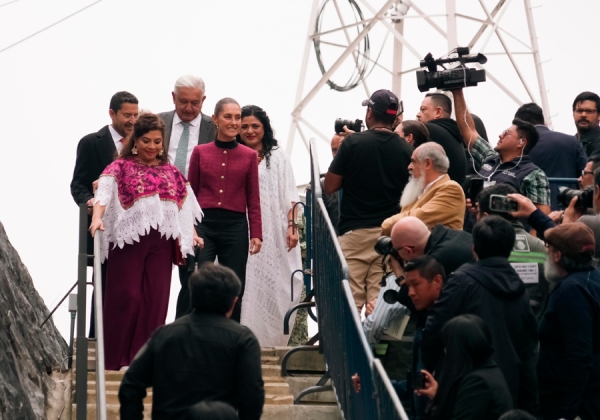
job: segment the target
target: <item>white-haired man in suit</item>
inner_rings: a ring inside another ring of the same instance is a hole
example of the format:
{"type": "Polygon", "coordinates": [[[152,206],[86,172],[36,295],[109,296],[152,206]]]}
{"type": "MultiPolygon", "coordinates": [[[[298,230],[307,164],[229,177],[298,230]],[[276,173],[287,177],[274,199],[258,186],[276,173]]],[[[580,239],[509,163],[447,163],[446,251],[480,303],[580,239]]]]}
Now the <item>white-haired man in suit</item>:
{"type": "MultiPolygon", "coordinates": [[[[172,94],[175,110],[158,114],[165,124],[164,147],[168,152],[170,162],[179,168],[187,179],[191,155],[195,146],[213,141],[216,135],[215,127],[210,116],[201,113],[203,103],[206,98],[205,93],[205,83],[201,78],[193,75],[185,75],[176,80],[172,94]]],[[[187,255],[187,265],[179,266],[179,273],[181,288],[178,298],[176,312],[176,319],[191,311],[188,283],[189,275],[194,266],[193,256],[187,255]]]]}
{"type": "Polygon", "coordinates": [[[203,103],[206,98],[205,93],[205,83],[201,78],[193,75],[185,75],[176,80],[172,96],[175,110],[158,114],[163,120],[165,124],[165,131],[164,146],[168,153],[170,162],[179,168],[182,173],[187,177],[191,154],[195,145],[213,142],[215,135],[215,128],[210,116],[201,113],[203,103]]]}

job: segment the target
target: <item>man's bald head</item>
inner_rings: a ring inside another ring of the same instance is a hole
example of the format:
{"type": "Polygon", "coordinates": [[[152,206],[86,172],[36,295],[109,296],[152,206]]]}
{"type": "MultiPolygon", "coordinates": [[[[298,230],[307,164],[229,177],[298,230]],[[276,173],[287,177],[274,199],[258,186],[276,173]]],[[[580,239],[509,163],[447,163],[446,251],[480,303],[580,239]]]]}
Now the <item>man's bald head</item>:
{"type": "Polygon", "coordinates": [[[345,136],[340,135],[336,133],[337,134],[334,134],[331,140],[331,149],[333,157],[336,155],[339,148],[344,137],[345,136]]]}
{"type": "Polygon", "coordinates": [[[391,234],[392,243],[396,249],[407,247],[411,249],[410,255],[411,253],[412,258],[416,258],[424,254],[425,247],[430,236],[430,232],[426,225],[418,218],[410,216],[406,216],[396,222],[392,229],[391,234]]]}

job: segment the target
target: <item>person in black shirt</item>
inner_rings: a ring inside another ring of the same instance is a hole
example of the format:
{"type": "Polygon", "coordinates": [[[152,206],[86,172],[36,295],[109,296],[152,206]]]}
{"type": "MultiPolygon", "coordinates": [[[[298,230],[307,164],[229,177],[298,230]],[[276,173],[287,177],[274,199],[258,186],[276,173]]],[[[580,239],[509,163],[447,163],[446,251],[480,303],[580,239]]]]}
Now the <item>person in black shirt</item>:
{"type": "Polygon", "coordinates": [[[448,174],[452,180],[460,184],[464,182],[467,171],[467,161],[463,145],[463,139],[456,121],[450,118],[452,111],[452,103],[449,97],[441,93],[428,93],[423,100],[416,118],[421,122],[425,124],[429,132],[431,140],[439,144],[443,147],[450,162],[450,166],[448,170],[448,174]]]}
{"type": "Polygon", "coordinates": [[[153,388],[152,418],[156,420],[185,418],[192,406],[203,401],[222,401],[238,409],[239,420],[260,420],[264,403],[264,388],[261,366],[261,350],[258,340],[248,328],[230,319],[241,290],[241,283],[233,271],[225,266],[205,263],[189,279],[193,312],[178,319],[173,323],[158,328],[140,351],[125,374],[119,391],[120,415],[122,419],[143,419],[143,400],[149,387],[153,388]]]}
{"type": "Polygon", "coordinates": [[[408,168],[412,153],[412,147],[391,130],[392,124],[395,120],[399,101],[393,93],[387,90],[377,90],[369,99],[364,101],[362,106],[367,106],[365,120],[368,130],[348,135],[342,143],[326,175],[324,183],[324,192],[329,195],[343,188],[338,227],[341,247],[349,267],[350,283],[357,308],[361,310],[365,303],[377,297],[383,272],[381,266],[381,256],[374,251],[374,246],[381,232],[381,223],[387,218],[399,212],[399,202],[401,194],[409,178],[408,168]]]}

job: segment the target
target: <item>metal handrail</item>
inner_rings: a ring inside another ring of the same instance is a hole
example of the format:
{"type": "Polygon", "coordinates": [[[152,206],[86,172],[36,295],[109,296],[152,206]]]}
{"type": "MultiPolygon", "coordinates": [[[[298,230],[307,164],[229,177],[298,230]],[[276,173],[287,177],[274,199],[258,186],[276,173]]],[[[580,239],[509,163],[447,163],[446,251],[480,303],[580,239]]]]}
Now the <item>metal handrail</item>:
{"type": "Polygon", "coordinates": [[[95,315],[96,351],[96,418],[99,420],[107,420],[106,401],[105,361],[104,355],[103,307],[103,302],[102,295],[103,293],[101,284],[102,280],[102,272],[100,250],[100,237],[103,233],[97,229],[94,239],[94,272],[97,273],[94,277],[95,301],[94,309],[95,315]]]}

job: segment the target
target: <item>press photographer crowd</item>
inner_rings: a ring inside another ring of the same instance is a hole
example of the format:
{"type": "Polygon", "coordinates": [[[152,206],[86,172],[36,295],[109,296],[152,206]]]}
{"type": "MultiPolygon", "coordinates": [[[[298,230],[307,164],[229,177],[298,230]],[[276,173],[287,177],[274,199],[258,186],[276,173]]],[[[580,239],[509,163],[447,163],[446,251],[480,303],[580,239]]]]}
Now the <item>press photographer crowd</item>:
{"type": "Polygon", "coordinates": [[[519,106],[492,148],[483,122],[467,109],[463,89],[485,80],[485,71],[465,68],[467,61],[485,63],[485,56],[468,56],[468,50],[461,50],[455,59],[434,60],[430,55],[420,65],[429,69],[417,73],[420,91],[437,90],[426,94],[413,121],[404,116],[408,106],[387,89],[378,90],[361,105],[368,107],[363,121],[337,120],[331,144],[334,158],[323,180],[324,201],[349,269],[350,282],[357,311],[364,312],[363,329],[377,356],[381,358],[410,419],[546,419],[600,419],[600,275],[596,258],[600,253],[600,159],[599,96],[591,91],[574,95],[572,107],[576,135],[568,135],[548,129],[542,108],[533,102],[519,106]],[[437,72],[436,67],[457,60],[460,66],[437,72]]]}
{"type": "MultiPolygon", "coordinates": [[[[336,120],[331,146],[334,158],[322,182],[324,201],[348,267],[353,298],[374,353],[381,359],[410,419],[600,420],[600,276],[596,258],[600,253],[600,130],[600,96],[589,91],[575,95],[572,106],[576,135],[549,130],[541,107],[534,103],[520,105],[493,148],[482,120],[468,110],[463,91],[485,81],[485,71],[467,68],[466,63],[486,63],[486,58],[459,47],[455,57],[435,60],[428,54],[417,73],[418,88],[426,94],[420,105],[403,103],[393,92],[383,88],[361,103],[367,110],[363,119],[336,120]],[[418,109],[415,120],[404,118],[408,108],[418,109]]],[[[302,278],[296,275],[290,302],[290,277],[302,266],[298,240],[296,204],[299,200],[291,164],[276,141],[267,112],[255,105],[240,106],[232,97],[217,101],[212,117],[201,113],[206,90],[201,78],[188,75],[177,79],[172,95],[175,110],[158,114],[139,110],[136,96],[120,91],[111,98],[109,113],[112,123],[80,140],[71,189],[75,203],[89,205],[91,236],[100,234],[106,369],[127,370],[119,392],[122,418],[141,418],[146,388],[153,387],[153,418],[217,418],[259,420],[264,402],[260,347],[287,345],[289,337],[282,333],[285,312],[300,301],[302,278]],[[165,325],[173,263],[178,265],[181,285],[175,322],[165,325]],[[223,417],[202,417],[197,404],[224,403],[223,417]]]]}

